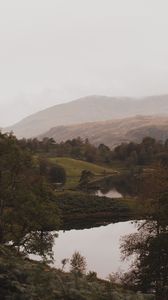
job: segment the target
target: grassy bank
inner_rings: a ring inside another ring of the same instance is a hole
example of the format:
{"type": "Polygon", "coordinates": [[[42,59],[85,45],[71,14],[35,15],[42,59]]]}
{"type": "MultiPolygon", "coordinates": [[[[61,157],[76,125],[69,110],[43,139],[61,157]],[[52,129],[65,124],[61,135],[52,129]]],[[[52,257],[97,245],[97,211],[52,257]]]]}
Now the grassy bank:
{"type": "Polygon", "coordinates": [[[72,272],[66,273],[60,270],[50,267],[45,263],[32,261],[11,250],[7,247],[0,246],[0,298],[3,300],[66,300],[106,300],[110,299],[117,300],[121,299],[136,300],[154,299],[153,296],[149,297],[142,294],[140,295],[122,288],[122,286],[117,285],[112,282],[98,279],[95,273],[81,274],[81,275],[72,272]]]}
{"type": "Polygon", "coordinates": [[[91,163],[66,157],[59,157],[55,158],[51,158],[48,160],[54,164],[58,164],[62,166],[66,171],[67,177],[67,181],[65,185],[65,188],[68,189],[74,189],[78,186],[80,177],[83,170],[87,170],[91,171],[94,175],[94,179],[103,177],[102,178],[106,176],[115,174],[117,173],[116,169],[105,166],[101,166],[91,163]]]}
{"type": "Polygon", "coordinates": [[[101,197],[81,192],[73,191],[67,191],[63,192],[57,192],[56,195],[57,203],[62,215],[62,219],[63,223],[62,225],[63,229],[88,227],[94,225],[94,226],[102,224],[106,222],[114,222],[135,219],[140,217],[139,212],[137,208],[139,202],[135,199],[130,198],[122,199],[112,199],[104,197],[101,197]]]}

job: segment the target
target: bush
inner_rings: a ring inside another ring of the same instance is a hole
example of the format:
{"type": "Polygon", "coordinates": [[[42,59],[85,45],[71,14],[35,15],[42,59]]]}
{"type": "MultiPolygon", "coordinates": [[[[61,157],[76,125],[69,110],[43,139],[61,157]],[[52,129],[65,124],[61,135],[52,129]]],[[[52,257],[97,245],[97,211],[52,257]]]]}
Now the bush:
{"type": "Polygon", "coordinates": [[[53,165],[55,166],[51,166],[49,169],[48,174],[49,181],[52,183],[58,183],[65,184],[66,180],[66,174],[65,170],[62,166],[58,165],[53,165]]]}

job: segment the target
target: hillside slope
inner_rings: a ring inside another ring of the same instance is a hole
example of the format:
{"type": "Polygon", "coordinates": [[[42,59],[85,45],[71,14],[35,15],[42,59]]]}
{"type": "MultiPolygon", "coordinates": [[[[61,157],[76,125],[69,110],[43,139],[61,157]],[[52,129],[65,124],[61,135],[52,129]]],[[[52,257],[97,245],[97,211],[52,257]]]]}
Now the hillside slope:
{"type": "Polygon", "coordinates": [[[138,142],[142,140],[146,136],[150,136],[155,138],[158,140],[166,140],[168,137],[168,117],[158,116],[137,116],[135,117],[116,120],[112,120],[100,122],[93,122],[68,126],[61,126],[53,128],[44,134],[39,137],[41,138],[46,137],[50,137],[54,138],[57,142],[66,141],[67,139],[71,139],[79,137],[80,135],[83,139],[88,138],[90,142],[96,145],[103,143],[111,147],[113,147],[123,142],[127,142],[132,141],[138,142]]]}
{"type": "Polygon", "coordinates": [[[13,126],[4,130],[7,131],[13,131],[17,137],[33,137],[42,134],[47,131],[53,127],[63,125],[67,125],[90,122],[103,121],[112,119],[117,118],[122,118],[134,116],[138,114],[142,115],[146,115],[163,114],[168,113],[168,95],[163,95],[161,96],[157,96],[149,97],[141,99],[125,98],[119,98],[100,96],[90,96],[73,101],[67,103],[54,106],[29,116],[13,126]]]}
{"type": "Polygon", "coordinates": [[[54,164],[58,164],[62,166],[66,171],[67,177],[67,181],[65,187],[66,188],[72,188],[76,187],[79,183],[79,181],[81,174],[83,170],[87,170],[91,171],[94,175],[94,177],[98,176],[103,177],[106,175],[116,174],[115,173],[117,172],[114,169],[101,166],[97,165],[96,164],[83,161],[70,158],[66,157],[58,157],[56,158],[50,158],[50,162],[51,162],[54,164]]]}

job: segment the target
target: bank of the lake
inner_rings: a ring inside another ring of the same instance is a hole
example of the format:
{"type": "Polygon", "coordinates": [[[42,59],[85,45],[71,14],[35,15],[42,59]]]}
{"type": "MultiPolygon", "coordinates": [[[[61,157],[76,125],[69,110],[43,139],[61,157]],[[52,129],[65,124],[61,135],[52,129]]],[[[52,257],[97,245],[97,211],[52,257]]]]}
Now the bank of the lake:
{"type": "Polygon", "coordinates": [[[116,300],[120,299],[143,300],[154,300],[153,295],[149,299],[149,295],[140,294],[126,289],[119,285],[114,285],[112,282],[99,279],[93,274],[83,274],[77,277],[73,272],[64,272],[59,269],[52,268],[44,262],[33,261],[18,253],[13,249],[4,246],[0,246],[0,267],[1,271],[0,282],[0,298],[6,300],[28,300],[30,299],[53,300],[104,300],[111,299],[116,300]]]}
{"type": "Polygon", "coordinates": [[[105,222],[116,222],[137,219],[141,218],[138,208],[138,200],[135,198],[130,197],[130,198],[113,199],[105,197],[95,196],[97,195],[76,191],[67,191],[63,192],[57,192],[56,194],[57,204],[60,210],[62,221],[61,229],[80,228],[85,228],[90,227],[97,224],[99,225],[105,222]]]}

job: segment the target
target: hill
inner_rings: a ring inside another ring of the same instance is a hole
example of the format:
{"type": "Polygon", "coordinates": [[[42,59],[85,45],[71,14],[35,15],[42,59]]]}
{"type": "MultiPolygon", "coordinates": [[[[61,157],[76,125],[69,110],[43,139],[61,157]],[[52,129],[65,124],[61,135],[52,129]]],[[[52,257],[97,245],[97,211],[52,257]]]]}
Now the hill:
{"type": "Polygon", "coordinates": [[[92,144],[99,145],[101,142],[111,147],[113,147],[121,143],[126,142],[132,141],[139,142],[146,136],[150,136],[155,138],[158,140],[166,140],[168,137],[168,117],[158,116],[137,116],[135,117],[116,120],[112,120],[100,122],[93,122],[68,126],[61,126],[53,128],[44,134],[39,137],[41,138],[46,137],[50,137],[54,138],[58,142],[59,142],[78,137],[82,137],[83,139],[88,138],[92,144]]]}
{"type": "Polygon", "coordinates": [[[140,99],[128,98],[120,98],[100,96],[90,96],[83,98],[78,99],[71,102],[66,103],[54,106],[49,108],[27,117],[18,123],[11,127],[6,128],[5,131],[13,131],[17,137],[26,137],[26,138],[38,136],[42,134],[52,128],[52,127],[64,125],[64,126],[81,123],[93,122],[102,121],[119,118],[124,118],[133,116],[138,115],[148,115],[163,114],[168,113],[168,95],[163,95],[161,96],[154,96],[140,99]]]}
{"type": "Polygon", "coordinates": [[[58,157],[56,158],[51,158],[50,160],[53,164],[55,163],[60,165],[64,167],[66,171],[67,177],[66,188],[72,188],[76,187],[79,183],[79,178],[80,180],[81,173],[83,170],[87,170],[91,171],[94,175],[95,177],[99,176],[102,177],[109,174],[114,174],[116,171],[111,168],[103,167],[92,163],[86,162],[79,160],[74,159],[65,157],[58,157]]]}

